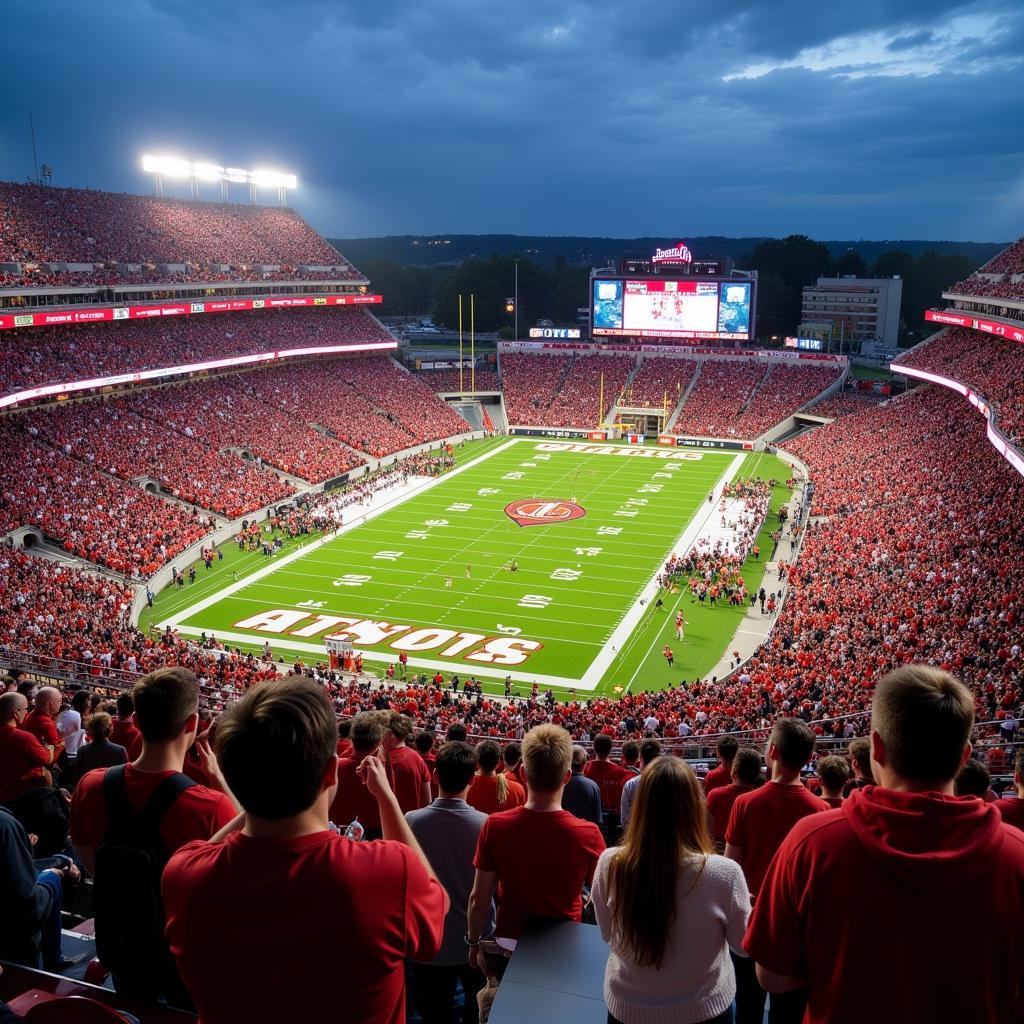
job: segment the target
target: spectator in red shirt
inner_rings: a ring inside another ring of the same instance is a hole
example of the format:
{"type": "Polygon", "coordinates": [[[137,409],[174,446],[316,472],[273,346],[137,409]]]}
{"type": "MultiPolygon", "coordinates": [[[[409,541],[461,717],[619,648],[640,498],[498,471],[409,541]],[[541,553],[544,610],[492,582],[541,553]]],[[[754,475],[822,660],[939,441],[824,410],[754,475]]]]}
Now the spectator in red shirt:
{"type": "Polygon", "coordinates": [[[717,748],[719,759],[719,764],[708,772],[703,781],[705,794],[710,794],[715,788],[727,786],[732,782],[732,763],[740,746],[735,738],[726,736],[719,741],[717,748]]]}
{"type": "Polygon", "coordinates": [[[1024,748],[1018,749],[1015,765],[1014,782],[1016,789],[1016,797],[1004,797],[996,801],[996,806],[999,810],[1004,821],[1024,832],[1024,748]]]}
{"type": "Polygon", "coordinates": [[[52,754],[34,735],[19,727],[28,714],[28,701],[25,696],[14,689],[0,696],[0,802],[7,803],[33,787],[47,782],[46,768],[52,763],[52,754]]]}
{"type": "Polygon", "coordinates": [[[478,770],[471,783],[466,800],[470,806],[488,815],[522,806],[526,803],[526,793],[518,783],[504,774],[498,774],[497,769],[500,759],[500,749],[496,741],[486,740],[477,745],[476,751],[478,762],[478,770]]]}
{"type": "Polygon", "coordinates": [[[604,818],[604,829],[606,837],[618,831],[622,789],[632,774],[610,760],[612,749],[612,738],[604,733],[600,733],[594,738],[593,745],[595,758],[584,767],[583,774],[597,783],[601,790],[602,810],[604,818]]]}
{"type": "MultiPolygon", "coordinates": [[[[120,778],[120,789],[131,812],[141,818],[153,795],[170,780],[181,776],[186,754],[195,741],[198,728],[199,681],[191,671],[170,666],[147,674],[134,686],[134,716],[142,737],[142,751],[137,760],[122,767],[98,768],[83,775],[75,789],[71,806],[70,835],[78,856],[95,879],[97,941],[102,945],[105,941],[104,932],[114,930],[102,907],[118,890],[122,879],[108,876],[97,864],[97,852],[104,844],[110,830],[110,807],[107,789],[120,778]]],[[[167,855],[196,838],[207,838],[235,818],[237,807],[226,793],[184,780],[183,787],[161,818],[158,829],[159,841],[167,855]]],[[[165,948],[152,950],[153,967],[143,977],[114,963],[108,963],[117,991],[144,999],[155,999],[162,994],[174,1005],[189,1006],[189,1001],[165,948]]],[[[215,759],[205,739],[198,744],[204,772],[226,790],[215,759]]],[[[139,949],[148,942],[148,936],[138,936],[139,949]]]]}
{"type": "Polygon", "coordinates": [[[771,992],[785,992],[808,987],[807,1024],[859,1024],[868,1019],[900,1021],[970,1021],[974,1024],[995,1024],[1018,1019],[1021,981],[1024,973],[1024,835],[1001,821],[997,810],[978,799],[954,797],[954,779],[970,753],[975,704],[968,690],[951,675],[930,666],[908,665],[889,674],[876,687],[872,702],[871,763],[879,784],[852,792],[841,809],[800,821],[785,840],[767,874],[744,943],[757,965],[758,979],[771,992]]]}
{"type": "Polygon", "coordinates": [[[353,749],[353,745],[350,738],[352,722],[351,719],[346,719],[339,722],[338,727],[338,733],[337,752],[339,759],[343,759],[352,755],[353,749]]]}
{"type": "Polygon", "coordinates": [[[844,758],[837,755],[828,755],[820,760],[817,765],[817,773],[820,780],[822,789],[821,798],[833,809],[842,806],[844,788],[851,777],[852,772],[849,762],[844,758]]]}
{"type": "Polygon", "coordinates": [[[862,788],[875,783],[872,774],[870,740],[866,737],[858,737],[850,742],[848,746],[848,759],[851,763],[853,776],[844,786],[843,797],[847,796],[855,789],[862,788]]]}
{"type": "Polygon", "coordinates": [[[139,739],[141,735],[133,719],[135,707],[132,693],[124,692],[117,697],[116,704],[117,713],[114,719],[110,738],[110,742],[124,747],[131,754],[133,747],[139,739]]]}
{"type": "Polygon", "coordinates": [[[737,751],[731,761],[732,781],[728,786],[717,786],[706,796],[709,822],[709,830],[716,849],[720,851],[725,849],[726,832],[733,806],[739,796],[754,789],[762,782],[761,771],[762,760],[760,753],[752,748],[746,747],[737,751]]]}
{"type": "Polygon", "coordinates": [[[39,688],[35,696],[33,709],[26,718],[21,727],[36,737],[42,745],[50,749],[54,763],[63,749],[63,743],[56,725],[55,718],[60,709],[61,695],[59,690],[50,686],[39,688]]]}
{"type": "Polygon", "coordinates": [[[407,746],[408,739],[413,735],[414,727],[412,719],[408,715],[392,712],[384,730],[383,747],[387,755],[387,763],[395,794],[404,813],[426,806],[431,802],[430,774],[423,760],[415,750],[407,746]]]}
{"type": "Polygon", "coordinates": [[[369,755],[361,763],[362,779],[378,803],[384,842],[352,842],[328,828],[328,812],[337,778],[337,727],[334,711],[321,686],[308,679],[295,676],[254,686],[219,719],[216,752],[245,812],[210,840],[188,843],[171,858],[163,877],[168,939],[204,1024],[234,1024],[238,1021],[329,1020],[340,1014],[353,1021],[405,1024],[405,958],[429,962],[439,951],[449,901],[406,822],[379,758],[369,755]],[[243,979],[258,964],[259,979],[226,985],[226,978],[243,979]]]}
{"type": "Polygon", "coordinates": [[[505,745],[503,752],[503,760],[505,767],[504,774],[518,782],[525,790],[526,784],[525,772],[522,760],[520,743],[510,742],[505,745]]]}
{"type": "MultiPolygon", "coordinates": [[[[569,734],[557,725],[545,724],[533,728],[522,741],[522,755],[526,773],[528,797],[524,806],[490,815],[481,832],[474,861],[476,872],[467,918],[471,964],[479,963],[478,947],[489,918],[491,901],[497,891],[498,909],[495,933],[498,938],[519,939],[529,917],[580,920],[582,912],[582,888],[591,882],[597,861],[606,844],[597,825],[580,819],[561,808],[562,789],[570,776],[572,744],[569,734]],[[537,871],[536,852],[544,850],[544,871],[537,871]]],[[[488,957],[481,965],[490,978],[501,973],[502,966],[488,957]]]]}
{"type": "Polygon", "coordinates": [[[997,799],[991,788],[991,773],[985,764],[975,758],[969,758],[961,768],[954,782],[955,795],[959,797],[972,796],[978,797],[988,803],[994,803],[997,799]]]}
{"type": "Polygon", "coordinates": [[[329,809],[329,820],[342,828],[357,820],[365,830],[364,838],[368,841],[383,838],[382,829],[377,800],[367,787],[363,779],[362,762],[369,756],[382,757],[381,745],[384,731],[381,715],[377,712],[360,712],[351,722],[350,736],[353,750],[351,757],[339,760],[337,786],[329,809]]]}
{"type": "MultiPolygon", "coordinates": [[[[782,718],[775,722],[768,742],[765,759],[769,769],[769,780],[764,786],[738,797],[733,806],[726,832],[725,855],[741,864],[750,889],[752,901],[756,901],[764,876],[773,857],[794,824],[805,816],[830,808],[807,790],[800,779],[801,770],[813,753],[815,737],[808,725],[797,718],[782,718]]],[[[762,1024],[766,994],[757,982],[752,961],[733,955],[737,978],[737,1024],[762,1024]]],[[[773,996],[770,1018],[771,1024],[801,1024],[805,995],[801,990],[773,996]]]]}

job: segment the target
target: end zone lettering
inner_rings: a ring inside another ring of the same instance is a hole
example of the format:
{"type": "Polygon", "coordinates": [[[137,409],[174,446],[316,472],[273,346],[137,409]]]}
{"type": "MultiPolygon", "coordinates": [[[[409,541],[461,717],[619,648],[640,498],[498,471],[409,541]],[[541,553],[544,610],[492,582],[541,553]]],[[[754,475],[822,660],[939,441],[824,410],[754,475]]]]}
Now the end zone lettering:
{"type": "Polygon", "coordinates": [[[577,444],[545,442],[535,445],[537,451],[565,451],[579,453],[602,455],[616,455],[635,458],[649,458],[667,460],[696,461],[703,458],[702,453],[691,451],[670,451],[648,448],[624,447],[581,443],[577,444]]]}
{"type": "Polygon", "coordinates": [[[518,666],[544,647],[542,643],[524,638],[503,636],[494,637],[439,627],[420,627],[332,614],[313,614],[293,609],[271,609],[236,622],[234,627],[270,634],[307,638],[329,635],[333,638],[350,642],[357,647],[374,647],[382,645],[395,651],[414,653],[430,652],[443,657],[501,666],[518,666]]]}

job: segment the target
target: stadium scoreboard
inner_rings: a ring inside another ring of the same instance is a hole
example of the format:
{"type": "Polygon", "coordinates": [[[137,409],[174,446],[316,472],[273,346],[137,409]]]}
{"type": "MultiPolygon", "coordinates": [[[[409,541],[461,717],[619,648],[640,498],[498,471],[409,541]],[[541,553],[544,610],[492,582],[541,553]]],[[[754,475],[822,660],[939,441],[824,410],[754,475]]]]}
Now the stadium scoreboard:
{"type": "Polygon", "coordinates": [[[752,335],[754,316],[756,279],[683,277],[624,275],[592,278],[592,336],[675,339],[684,340],[720,340],[749,341],[752,335]]]}

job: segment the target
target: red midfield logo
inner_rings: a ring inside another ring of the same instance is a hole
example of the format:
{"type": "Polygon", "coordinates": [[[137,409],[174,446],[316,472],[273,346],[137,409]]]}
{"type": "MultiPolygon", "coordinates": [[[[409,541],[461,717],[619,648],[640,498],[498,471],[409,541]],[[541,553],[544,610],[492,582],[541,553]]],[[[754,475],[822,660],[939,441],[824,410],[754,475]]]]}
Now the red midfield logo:
{"type": "Polygon", "coordinates": [[[586,513],[583,507],[573,502],[559,500],[539,499],[523,499],[511,503],[505,507],[505,513],[520,526],[545,525],[567,522],[583,517],[586,513]]]}

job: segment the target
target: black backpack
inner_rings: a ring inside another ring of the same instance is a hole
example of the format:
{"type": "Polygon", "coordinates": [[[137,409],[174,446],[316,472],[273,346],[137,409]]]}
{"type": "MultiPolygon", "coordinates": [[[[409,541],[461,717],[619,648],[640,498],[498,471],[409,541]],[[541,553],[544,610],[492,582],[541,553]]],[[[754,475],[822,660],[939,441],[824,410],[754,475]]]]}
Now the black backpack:
{"type": "Polygon", "coordinates": [[[94,895],[96,948],[99,960],[117,978],[130,979],[133,987],[164,993],[177,982],[177,970],[164,937],[165,915],[160,890],[161,875],[173,851],[167,849],[159,833],[162,820],[180,794],[197,784],[181,772],[167,777],[156,788],[142,809],[136,813],[129,804],[125,790],[125,765],[118,765],[105,771],[102,786],[108,812],[109,826],[105,839],[95,852],[94,895]]]}

